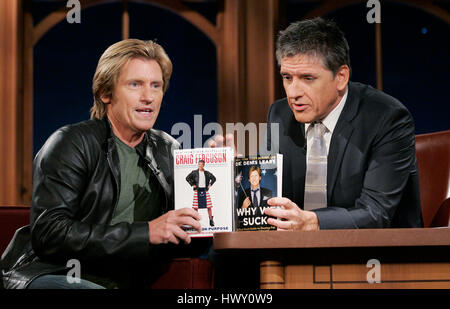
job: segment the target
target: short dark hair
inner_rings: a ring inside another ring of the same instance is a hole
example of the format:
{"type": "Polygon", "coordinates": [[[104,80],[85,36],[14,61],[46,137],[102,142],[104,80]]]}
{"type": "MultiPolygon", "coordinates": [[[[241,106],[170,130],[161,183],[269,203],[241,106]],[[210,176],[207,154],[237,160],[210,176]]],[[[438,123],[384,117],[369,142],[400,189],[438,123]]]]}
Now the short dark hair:
{"type": "Polygon", "coordinates": [[[343,33],[334,21],[326,20],[320,17],[296,22],[291,24],[284,30],[280,31],[276,44],[276,55],[279,66],[281,64],[281,58],[290,57],[300,54],[304,54],[321,58],[325,66],[335,75],[342,65],[347,65],[350,69],[349,45],[343,33]]]}
{"type": "Polygon", "coordinates": [[[202,163],[205,164],[205,161],[202,159],[198,161],[198,163],[202,163]]]}

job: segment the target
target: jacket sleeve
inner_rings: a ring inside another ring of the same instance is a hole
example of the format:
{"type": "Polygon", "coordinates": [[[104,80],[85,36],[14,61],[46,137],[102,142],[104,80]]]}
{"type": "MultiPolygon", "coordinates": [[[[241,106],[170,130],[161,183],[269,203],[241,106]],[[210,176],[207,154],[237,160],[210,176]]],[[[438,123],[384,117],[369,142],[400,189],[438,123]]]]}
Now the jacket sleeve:
{"type": "Polygon", "coordinates": [[[186,180],[189,184],[191,186],[195,185],[195,181],[194,176],[195,171],[192,171],[187,175],[186,180]]]}
{"type": "Polygon", "coordinates": [[[110,226],[108,216],[103,213],[111,210],[114,193],[111,187],[98,184],[98,194],[90,196],[85,194],[87,183],[92,180],[89,171],[89,166],[94,166],[90,161],[99,159],[85,154],[92,150],[84,145],[85,141],[80,137],[78,132],[74,132],[66,127],[57,131],[51,136],[35,158],[33,169],[33,194],[31,206],[31,235],[33,249],[39,257],[51,260],[66,261],[71,258],[76,258],[82,261],[131,260],[146,259],[150,248],[148,222],[122,223],[110,226]],[[95,209],[89,205],[101,203],[96,199],[102,199],[104,203],[95,209]],[[90,211],[100,211],[104,214],[91,215],[90,211]]]}
{"type": "Polygon", "coordinates": [[[210,172],[208,172],[210,180],[209,183],[210,187],[211,186],[216,182],[216,177],[210,172]]]}

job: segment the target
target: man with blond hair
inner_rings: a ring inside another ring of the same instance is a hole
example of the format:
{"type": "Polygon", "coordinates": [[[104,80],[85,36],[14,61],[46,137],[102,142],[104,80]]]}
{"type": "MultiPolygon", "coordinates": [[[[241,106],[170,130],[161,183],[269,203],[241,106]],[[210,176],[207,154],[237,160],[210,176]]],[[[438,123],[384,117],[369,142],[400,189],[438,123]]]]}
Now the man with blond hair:
{"type": "Polygon", "coordinates": [[[94,105],[91,109],[91,119],[61,128],[51,135],[35,158],[33,170],[33,190],[30,225],[20,229],[3,257],[3,264],[7,266],[4,272],[4,284],[6,288],[114,288],[143,286],[148,283],[159,255],[162,244],[190,243],[191,239],[180,225],[189,225],[201,230],[198,213],[190,208],[173,210],[173,170],[172,150],[180,146],[170,135],[153,128],[172,72],[172,63],[162,47],[154,42],[130,39],[121,41],[109,47],[100,58],[93,80],[94,105]],[[67,280],[69,260],[79,261],[81,280],[67,280]]]}
{"type": "Polygon", "coordinates": [[[262,178],[260,166],[251,166],[248,173],[248,180],[250,187],[240,193],[238,205],[242,208],[255,207],[267,206],[267,200],[272,197],[272,190],[259,186],[262,178]]]}

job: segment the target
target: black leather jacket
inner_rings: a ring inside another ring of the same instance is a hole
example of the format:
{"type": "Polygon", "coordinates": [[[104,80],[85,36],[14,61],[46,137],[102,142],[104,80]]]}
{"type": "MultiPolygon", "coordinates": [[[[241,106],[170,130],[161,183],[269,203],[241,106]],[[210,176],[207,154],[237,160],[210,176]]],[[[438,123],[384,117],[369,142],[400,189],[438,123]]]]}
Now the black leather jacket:
{"type": "MultiPolygon", "coordinates": [[[[198,169],[196,170],[191,171],[191,173],[187,175],[186,180],[189,184],[190,186],[194,186],[194,184],[197,188],[199,185],[199,171],[198,169]]],[[[214,175],[208,171],[204,170],[205,180],[205,187],[208,188],[208,186],[212,186],[215,183],[216,179],[214,175]]]]}
{"type": "MultiPolygon", "coordinates": [[[[59,129],[50,137],[35,158],[33,166],[33,195],[32,199],[30,225],[18,230],[2,258],[5,288],[25,288],[30,281],[40,275],[65,270],[67,261],[74,258],[80,260],[82,267],[87,264],[132,263],[138,261],[148,260],[151,256],[152,247],[149,243],[149,231],[147,222],[119,223],[112,226],[110,222],[117,203],[120,187],[120,171],[118,155],[109,122],[105,116],[104,120],[89,120],[59,129]]],[[[161,131],[152,129],[145,134],[147,142],[145,160],[158,180],[165,192],[165,202],[161,207],[161,214],[173,208],[173,149],[179,148],[179,143],[169,135],[161,131]]]]}

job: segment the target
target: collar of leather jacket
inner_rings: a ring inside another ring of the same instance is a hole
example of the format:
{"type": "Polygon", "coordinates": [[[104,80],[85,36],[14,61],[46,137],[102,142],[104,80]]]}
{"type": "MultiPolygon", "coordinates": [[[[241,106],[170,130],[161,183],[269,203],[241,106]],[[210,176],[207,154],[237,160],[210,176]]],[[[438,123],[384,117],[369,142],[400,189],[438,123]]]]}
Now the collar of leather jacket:
{"type": "MultiPolygon", "coordinates": [[[[172,137],[168,134],[160,130],[157,130],[152,128],[145,133],[143,141],[136,147],[139,154],[145,161],[148,166],[156,177],[165,192],[168,199],[173,201],[173,165],[172,158],[173,150],[180,148],[179,143],[172,137]]],[[[106,130],[106,141],[108,158],[114,157],[113,161],[117,162],[118,158],[115,158],[115,143],[111,125],[111,124],[107,116],[101,120],[106,130]]],[[[117,164],[109,164],[114,174],[120,175],[117,164]]]]}

